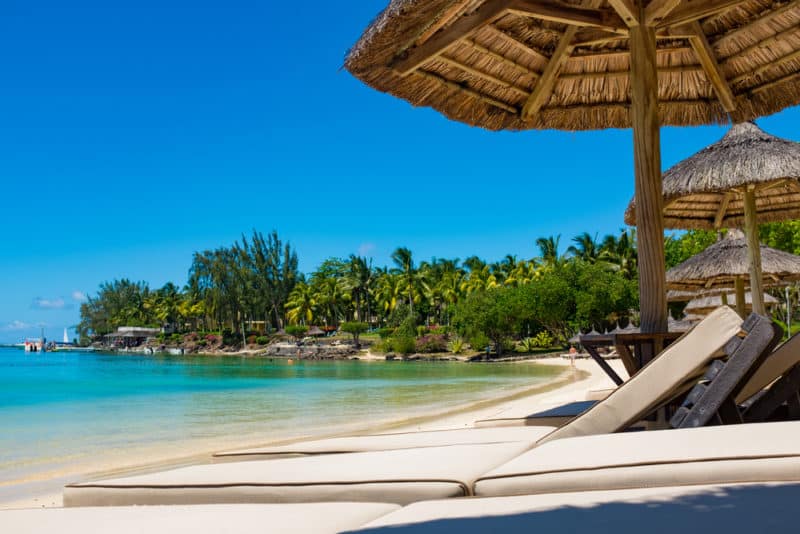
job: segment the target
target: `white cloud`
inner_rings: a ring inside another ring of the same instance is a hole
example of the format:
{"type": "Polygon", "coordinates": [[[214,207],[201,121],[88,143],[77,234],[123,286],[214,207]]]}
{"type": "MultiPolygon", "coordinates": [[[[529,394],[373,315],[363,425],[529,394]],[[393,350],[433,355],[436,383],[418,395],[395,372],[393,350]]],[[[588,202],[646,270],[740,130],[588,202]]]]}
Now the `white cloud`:
{"type": "Polygon", "coordinates": [[[33,301],[32,308],[36,309],[47,310],[57,310],[64,309],[68,306],[64,299],[60,297],[56,298],[44,298],[38,297],[33,301]]]}
{"type": "Polygon", "coordinates": [[[15,320],[1,327],[0,329],[7,331],[13,331],[26,330],[34,327],[34,325],[19,320],[15,320]]]}
{"type": "Polygon", "coordinates": [[[77,290],[72,292],[71,296],[74,301],[79,302],[83,302],[87,300],[87,295],[84,293],[80,291],[77,290]]]}
{"type": "Polygon", "coordinates": [[[373,243],[362,243],[358,249],[358,256],[367,256],[376,249],[376,245],[373,243]]]}

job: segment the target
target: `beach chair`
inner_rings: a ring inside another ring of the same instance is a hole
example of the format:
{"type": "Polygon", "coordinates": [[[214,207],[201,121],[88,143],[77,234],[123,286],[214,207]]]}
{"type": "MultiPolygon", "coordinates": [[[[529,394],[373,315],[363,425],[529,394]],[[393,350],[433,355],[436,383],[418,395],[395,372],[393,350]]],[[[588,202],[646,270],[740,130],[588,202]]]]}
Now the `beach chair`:
{"type": "MultiPolygon", "coordinates": [[[[676,388],[684,387],[688,377],[701,375],[712,360],[720,355],[726,339],[737,338],[743,326],[741,319],[731,310],[721,310],[712,314],[689,334],[672,345],[605,400],[568,424],[540,438],[514,442],[426,447],[261,461],[240,462],[195,466],[147,475],[67,485],[64,491],[65,506],[264,502],[368,501],[404,504],[424,500],[472,495],[475,482],[487,472],[539,445],[562,438],[618,432],[625,429],[675,396],[676,388]]],[[[743,355],[756,362],[772,346],[774,332],[771,322],[764,317],[755,316],[744,325],[746,335],[741,343],[728,341],[727,348],[732,349],[731,360],[739,361],[743,355]]],[[[720,387],[711,385],[708,389],[713,392],[720,387]]]]}
{"type": "Polygon", "coordinates": [[[57,532],[61,534],[141,534],[145,532],[151,534],[261,534],[268,532],[287,534],[335,534],[344,530],[356,528],[383,515],[399,509],[398,505],[373,503],[314,503],[310,504],[259,505],[158,506],[30,509],[0,511],[0,528],[6,534],[41,534],[57,532]]]}
{"type": "MultiPolygon", "coordinates": [[[[618,388],[615,393],[603,401],[609,409],[600,408],[601,412],[610,412],[616,415],[596,427],[602,432],[614,432],[626,428],[668,401],[689,390],[730,339],[741,332],[743,321],[732,309],[726,307],[717,310],[708,316],[692,330],[671,345],[641,371],[618,388]],[[621,429],[616,422],[624,425],[621,429]]],[[[367,436],[356,436],[307,441],[286,445],[220,452],[213,456],[218,460],[230,460],[261,459],[278,457],[389,450],[459,444],[494,443],[504,441],[536,441],[550,434],[559,425],[534,427],[482,428],[384,434],[367,436]]],[[[568,417],[569,425],[579,422],[579,418],[568,417]]]]}
{"type": "MultiPolygon", "coordinates": [[[[800,332],[776,348],[764,361],[736,396],[734,401],[742,408],[744,421],[751,422],[764,421],[773,416],[775,420],[800,419],[800,360],[800,332]],[[776,387],[770,387],[774,382],[776,387]]],[[[476,421],[475,426],[479,428],[522,426],[538,426],[547,425],[553,421],[567,421],[581,414],[611,394],[616,388],[588,392],[586,401],[577,401],[519,418],[495,418],[476,421]]]]}

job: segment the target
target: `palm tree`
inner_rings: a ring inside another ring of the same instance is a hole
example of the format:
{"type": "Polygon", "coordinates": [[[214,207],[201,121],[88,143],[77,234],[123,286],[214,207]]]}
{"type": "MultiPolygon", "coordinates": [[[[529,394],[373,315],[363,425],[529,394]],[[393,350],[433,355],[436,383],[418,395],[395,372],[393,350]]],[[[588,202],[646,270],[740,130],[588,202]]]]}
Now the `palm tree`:
{"type": "Polygon", "coordinates": [[[311,324],[314,318],[318,304],[315,290],[309,285],[304,282],[299,282],[294,287],[290,294],[286,304],[287,317],[292,324],[311,324]]]}
{"type": "Polygon", "coordinates": [[[342,280],[344,286],[350,293],[355,302],[357,321],[365,322],[362,313],[362,304],[366,302],[367,312],[367,323],[370,318],[369,301],[370,291],[374,281],[374,274],[371,263],[365,258],[354,255],[351,255],[349,259],[348,271],[342,280]]]}
{"type": "Polygon", "coordinates": [[[556,236],[541,237],[536,240],[536,245],[539,249],[541,259],[547,266],[554,266],[561,261],[558,251],[561,235],[556,236]]]}
{"type": "Polygon", "coordinates": [[[392,253],[391,257],[396,266],[396,272],[401,275],[403,282],[403,289],[405,290],[411,312],[413,313],[415,286],[415,267],[411,250],[405,247],[399,247],[392,253]]]}
{"type": "Polygon", "coordinates": [[[604,237],[600,250],[599,257],[609,263],[613,270],[617,271],[628,279],[634,279],[637,275],[637,259],[636,238],[635,229],[621,229],[619,237],[610,234],[604,237]]]}
{"type": "Polygon", "coordinates": [[[576,244],[571,246],[567,250],[568,253],[575,257],[594,264],[597,260],[600,253],[600,247],[597,241],[597,236],[593,237],[587,232],[582,233],[571,240],[576,244]]]}

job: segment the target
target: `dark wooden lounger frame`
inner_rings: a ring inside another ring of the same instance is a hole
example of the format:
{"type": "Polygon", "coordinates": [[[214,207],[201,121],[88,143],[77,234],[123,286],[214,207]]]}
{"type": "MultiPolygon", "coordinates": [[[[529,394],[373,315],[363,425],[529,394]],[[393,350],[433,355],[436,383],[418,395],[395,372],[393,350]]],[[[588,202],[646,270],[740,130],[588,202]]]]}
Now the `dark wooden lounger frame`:
{"type": "MultiPolygon", "coordinates": [[[[742,326],[744,337],[734,337],[725,345],[724,352],[727,356],[727,360],[720,359],[713,362],[707,371],[702,381],[693,388],[670,420],[670,425],[674,428],[690,428],[704,426],[708,424],[732,424],[745,422],[745,415],[735,401],[736,396],[779,342],[782,336],[782,330],[767,317],[751,313],[742,326]]],[[[760,409],[752,415],[763,411],[760,409]]],[[[755,403],[748,412],[752,411],[755,403]]]]}

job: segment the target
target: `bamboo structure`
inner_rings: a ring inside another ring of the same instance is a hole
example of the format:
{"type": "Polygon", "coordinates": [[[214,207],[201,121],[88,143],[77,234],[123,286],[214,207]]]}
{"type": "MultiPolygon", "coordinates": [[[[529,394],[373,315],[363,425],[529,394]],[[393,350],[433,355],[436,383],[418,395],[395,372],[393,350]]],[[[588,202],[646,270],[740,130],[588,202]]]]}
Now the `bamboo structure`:
{"type": "Polygon", "coordinates": [[[392,0],[350,51],[344,66],[366,84],[404,99],[416,106],[431,106],[449,118],[492,130],[633,128],[640,278],[642,332],[664,332],[668,323],[665,292],[659,125],[695,125],[749,120],[800,103],[800,60],[795,52],[800,50],[800,0],[717,0],[705,2],[683,0],[392,0]],[[627,80],[618,73],[626,70],[631,73],[627,80]]]}

